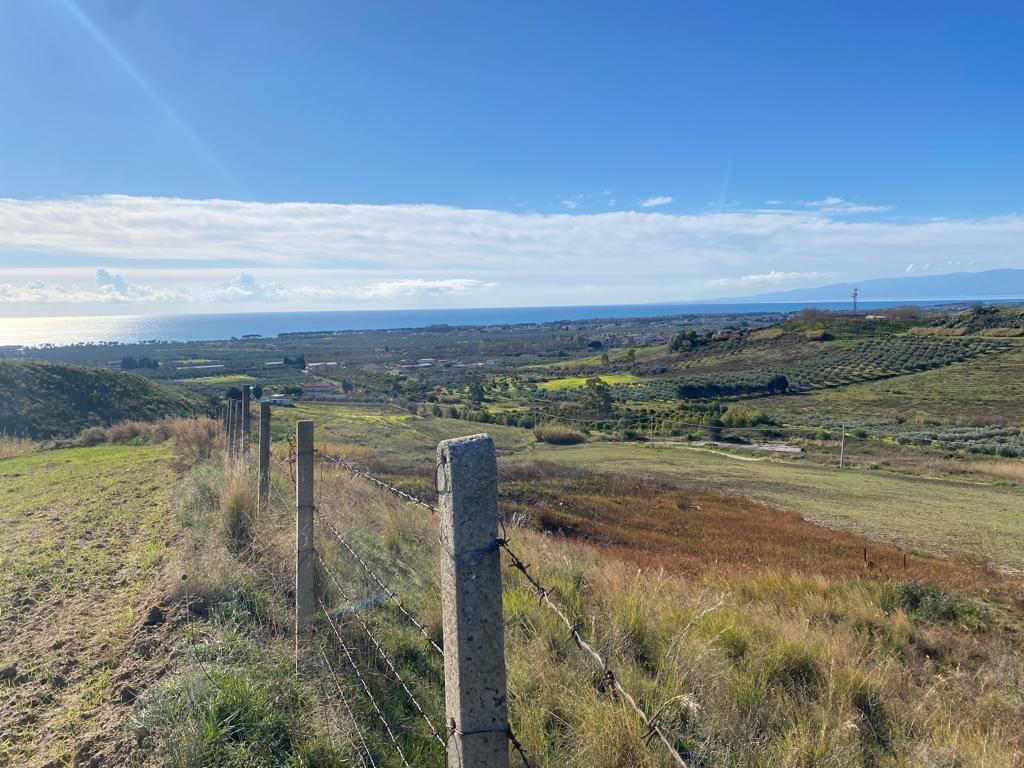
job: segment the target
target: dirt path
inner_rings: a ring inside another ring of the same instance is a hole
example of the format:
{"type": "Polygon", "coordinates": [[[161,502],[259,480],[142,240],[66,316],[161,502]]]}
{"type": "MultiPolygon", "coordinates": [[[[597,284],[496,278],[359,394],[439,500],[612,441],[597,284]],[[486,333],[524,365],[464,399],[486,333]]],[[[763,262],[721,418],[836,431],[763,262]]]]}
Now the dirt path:
{"type": "Polygon", "coordinates": [[[138,693],[166,672],[174,632],[151,582],[164,550],[165,532],[169,525],[169,490],[174,486],[165,447],[103,446],[30,454],[0,462],[0,595],[0,766],[122,766],[133,744],[124,724],[138,693]]]}

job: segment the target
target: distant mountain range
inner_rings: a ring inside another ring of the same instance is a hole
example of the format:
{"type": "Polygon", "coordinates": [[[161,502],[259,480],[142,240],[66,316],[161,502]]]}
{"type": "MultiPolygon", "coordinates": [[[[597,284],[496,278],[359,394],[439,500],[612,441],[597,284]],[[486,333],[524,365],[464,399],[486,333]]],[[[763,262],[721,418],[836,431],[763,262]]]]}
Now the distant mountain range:
{"type": "Polygon", "coordinates": [[[864,301],[897,301],[988,300],[1024,298],[1024,269],[998,269],[980,272],[971,272],[875,279],[775,292],[735,298],[715,299],[714,303],[731,302],[813,302],[849,300],[854,287],[859,289],[859,300],[864,301]]]}

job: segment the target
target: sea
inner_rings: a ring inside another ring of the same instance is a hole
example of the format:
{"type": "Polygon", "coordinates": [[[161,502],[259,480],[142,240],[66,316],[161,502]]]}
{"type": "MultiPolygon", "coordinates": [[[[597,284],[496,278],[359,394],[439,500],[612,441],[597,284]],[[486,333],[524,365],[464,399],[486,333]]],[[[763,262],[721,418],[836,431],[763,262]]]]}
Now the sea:
{"type": "MultiPolygon", "coordinates": [[[[383,310],[154,315],[27,317],[0,318],[0,346],[63,346],[75,344],[113,342],[128,344],[145,342],[219,340],[250,336],[275,337],[281,333],[407,329],[442,324],[454,326],[478,326],[541,323],[602,318],[652,317],[677,315],[793,312],[809,306],[825,310],[850,310],[850,302],[690,304],[679,303],[495,308],[451,308],[383,310]]],[[[930,301],[863,301],[858,304],[863,310],[880,309],[912,303],[922,306],[972,301],[945,299],[930,301]]]]}

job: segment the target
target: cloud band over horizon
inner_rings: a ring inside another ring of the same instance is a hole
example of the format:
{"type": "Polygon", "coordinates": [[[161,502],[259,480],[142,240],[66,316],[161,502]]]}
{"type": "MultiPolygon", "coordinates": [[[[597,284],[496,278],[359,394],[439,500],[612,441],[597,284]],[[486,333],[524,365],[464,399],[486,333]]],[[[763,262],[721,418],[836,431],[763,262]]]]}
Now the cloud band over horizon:
{"type": "Polygon", "coordinates": [[[0,314],[125,305],[214,309],[222,305],[284,304],[290,308],[339,307],[492,306],[645,302],[710,298],[767,287],[776,290],[836,279],[854,280],[905,274],[909,264],[930,265],[933,272],[1021,266],[1024,216],[1017,214],[969,219],[908,220],[878,217],[889,207],[855,204],[834,197],[779,208],[680,214],[646,210],[597,213],[522,213],[432,205],[373,205],[288,202],[278,203],[108,195],[48,200],[0,199],[0,314]]]}

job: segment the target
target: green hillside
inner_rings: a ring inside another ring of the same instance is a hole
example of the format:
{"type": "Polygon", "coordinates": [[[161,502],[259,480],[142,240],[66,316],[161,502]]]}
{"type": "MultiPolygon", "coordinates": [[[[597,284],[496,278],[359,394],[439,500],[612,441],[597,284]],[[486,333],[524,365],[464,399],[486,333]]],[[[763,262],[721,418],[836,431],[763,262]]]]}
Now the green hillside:
{"type": "Polygon", "coordinates": [[[198,406],[197,402],[137,375],[97,368],[26,361],[0,361],[0,430],[8,434],[45,438],[74,434],[87,427],[109,424],[124,420],[150,420],[171,416],[192,414],[198,406]]]}

